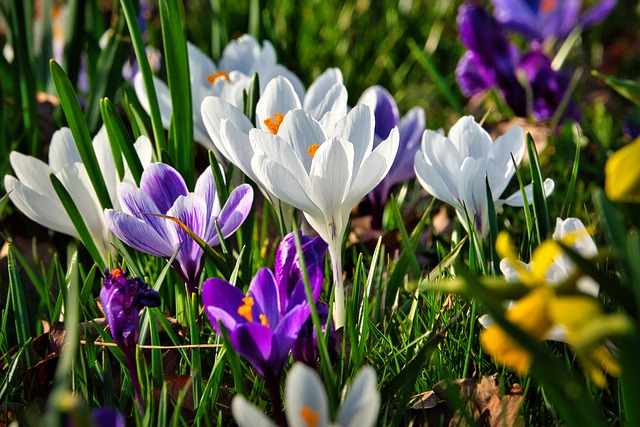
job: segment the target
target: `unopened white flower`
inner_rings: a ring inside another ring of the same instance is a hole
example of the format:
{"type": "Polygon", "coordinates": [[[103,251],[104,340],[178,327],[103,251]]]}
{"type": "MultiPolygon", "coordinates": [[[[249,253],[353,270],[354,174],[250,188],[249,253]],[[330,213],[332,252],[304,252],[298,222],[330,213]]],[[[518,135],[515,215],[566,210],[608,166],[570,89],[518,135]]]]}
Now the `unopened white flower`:
{"type": "MultiPolygon", "coordinates": [[[[216,96],[241,109],[243,104],[243,90],[249,90],[254,73],[258,74],[261,92],[272,79],[278,76],[284,76],[290,81],[299,97],[304,97],[304,87],[298,77],[282,65],[277,64],[275,50],[269,41],[265,41],[262,47],[251,35],[244,35],[228,44],[223,51],[218,68],[211,59],[194,45],[187,42],[194,129],[194,139],[208,149],[215,149],[209,138],[200,111],[200,107],[205,97],[210,96],[216,96]]],[[[154,84],[163,124],[167,129],[170,124],[172,109],[170,92],[168,86],[159,79],[154,77],[154,84]]],[[[142,105],[148,113],[150,109],[142,76],[139,72],[134,78],[134,87],[142,105]]]]}
{"type": "MultiPolygon", "coordinates": [[[[10,199],[19,210],[32,220],[50,229],[78,238],[78,234],[56,193],[49,176],[52,172],[61,182],[69,193],[80,213],[96,246],[105,259],[110,246],[110,233],[105,221],[102,208],[81,159],[69,128],[63,128],[54,133],[49,150],[49,165],[36,158],[14,151],[10,155],[10,163],[17,177],[8,175],[4,176],[4,184],[10,199]]],[[[93,146],[112,204],[118,209],[116,190],[119,179],[104,126],[93,139],[93,146]]],[[[145,137],[140,137],[134,146],[144,168],[150,164],[152,153],[151,142],[145,137]]],[[[134,183],[125,161],[125,174],[124,181],[134,183]]]]}
{"type": "MultiPolygon", "coordinates": [[[[380,394],[377,389],[376,373],[373,368],[366,366],[360,369],[354,380],[343,397],[335,424],[329,421],[328,400],[325,389],[316,372],[302,363],[296,363],[290,371],[286,381],[285,392],[286,417],[289,427],[307,427],[311,426],[320,427],[330,426],[353,427],[369,427],[375,425],[377,420],[380,406],[380,394]]],[[[235,420],[241,427],[258,426],[275,426],[275,424],[258,409],[241,396],[235,396],[232,402],[232,410],[235,420]]]]}
{"type": "Polygon", "coordinates": [[[358,105],[332,128],[325,128],[316,120],[303,110],[293,110],[285,115],[276,134],[269,133],[256,129],[250,130],[249,139],[255,153],[252,162],[252,167],[258,179],[270,193],[284,202],[302,211],[309,223],[328,244],[332,262],[335,287],[335,302],[334,320],[338,329],[344,325],[344,294],[342,283],[341,245],[351,210],[355,204],[384,178],[395,158],[398,147],[398,131],[395,127],[387,138],[373,150],[374,122],[372,110],[367,105],[358,105]]]}
{"type": "MultiPolygon", "coordinates": [[[[503,204],[513,206],[523,206],[523,200],[520,190],[505,199],[499,199],[515,173],[514,160],[516,164],[521,163],[525,150],[524,130],[519,126],[513,126],[503,135],[492,142],[490,135],[470,116],[464,116],[450,130],[448,137],[435,131],[427,130],[423,135],[421,149],[415,156],[414,166],[419,182],[433,196],[455,207],[458,217],[468,232],[468,219],[472,221],[479,236],[484,237],[488,232],[488,204],[486,194],[486,180],[488,180],[496,210],[503,204]]],[[[544,189],[547,196],[553,191],[554,183],[550,178],[544,181],[544,189]]],[[[527,200],[532,203],[532,187],[526,186],[527,200]]]]}

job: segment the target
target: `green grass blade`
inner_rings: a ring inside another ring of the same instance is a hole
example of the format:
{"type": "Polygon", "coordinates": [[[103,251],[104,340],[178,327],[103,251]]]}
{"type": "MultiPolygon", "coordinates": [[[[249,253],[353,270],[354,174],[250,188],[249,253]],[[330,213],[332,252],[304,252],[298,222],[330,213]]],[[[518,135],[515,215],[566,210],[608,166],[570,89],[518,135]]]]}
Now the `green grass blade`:
{"type": "Polygon", "coordinates": [[[526,139],[527,143],[527,149],[529,156],[529,161],[532,178],[533,194],[533,205],[536,219],[535,222],[538,228],[540,236],[543,239],[550,235],[551,231],[549,216],[544,188],[544,182],[542,176],[538,154],[535,145],[535,143],[530,133],[527,133],[526,139]]]}
{"type": "Polygon", "coordinates": [[[88,174],[93,187],[103,208],[112,208],[111,201],[94,151],[90,134],[75,93],[67,76],[62,68],[54,60],[50,60],[50,65],[53,81],[70,128],[80,156],[88,174]]]}
{"type": "Polygon", "coordinates": [[[497,238],[498,232],[497,214],[496,213],[491,190],[488,179],[486,176],[486,195],[488,203],[489,231],[489,247],[491,264],[493,267],[493,273],[496,274],[500,271],[499,264],[500,266],[500,259],[495,249],[495,243],[497,238]]]}
{"type": "MultiPolygon", "coordinates": [[[[14,315],[17,343],[26,343],[30,340],[32,336],[30,328],[30,322],[27,307],[27,303],[20,278],[19,277],[13,245],[9,244],[8,257],[9,285],[11,292],[11,301],[14,315]]],[[[30,351],[26,351],[25,356],[26,366],[32,366],[30,351]]]]}
{"type": "Polygon", "coordinates": [[[50,175],[50,179],[55,191],[80,237],[81,240],[93,258],[95,262],[99,265],[101,270],[104,270],[106,263],[97,247],[96,246],[90,233],[75,203],[66,189],[56,176],[52,173],[50,175]]]}
{"type": "Polygon", "coordinates": [[[431,78],[438,89],[448,102],[450,106],[458,116],[462,116],[464,112],[459,102],[453,93],[451,89],[433,63],[430,56],[421,50],[413,39],[409,38],[407,44],[412,54],[418,63],[431,78]]]}
{"type": "Polygon", "coordinates": [[[149,103],[150,113],[153,133],[156,145],[156,154],[160,157],[162,148],[166,147],[166,140],[156,93],[151,68],[146,54],[146,50],[138,24],[136,11],[131,0],[120,0],[124,15],[132,41],[136,57],[144,83],[145,89],[149,103]]]}
{"type": "Polygon", "coordinates": [[[185,33],[181,10],[176,0],[159,0],[159,8],[168,83],[170,91],[172,108],[172,123],[170,129],[172,136],[172,142],[169,146],[171,156],[176,163],[176,168],[185,180],[189,188],[193,188],[194,178],[194,160],[195,152],[193,128],[193,108],[191,97],[189,66],[185,33]]]}
{"type": "Polygon", "coordinates": [[[614,76],[608,76],[599,72],[596,70],[592,70],[592,75],[602,80],[620,94],[637,105],[640,105],[640,83],[630,80],[618,78],[614,76]]]}
{"type": "MultiPolygon", "coordinates": [[[[101,102],[101,110],[103,119],[109,138],[111,145],[114,141],[117,145],[117,150],[115,150],[112,144],[112,149],[116,163],[116,167],[118,167],[118,163],[122,164],[120,153],[121,152],[125,159],[136,185],[139,186],[143,168],[142,164],[134,146],[134,142],[129,135],[124,124],[117,113],[115,108],[108,98],[104,98],[101,102]]],[[[124,174],[124,167],[121,172],[124,174]]],[[[117,170],[120,174],[120,169],[117,170]]]]}
{"type": "Polygon", "coordinates": [[[581,148],[580,147],[580,142],[579,129],[576,129],[576,144],[575,153],[569,185],[561,211],[560,218],[566,218],[570,214],[571,206],[575,194],[574,194],[578,177],[579,164],[581,148]]]}

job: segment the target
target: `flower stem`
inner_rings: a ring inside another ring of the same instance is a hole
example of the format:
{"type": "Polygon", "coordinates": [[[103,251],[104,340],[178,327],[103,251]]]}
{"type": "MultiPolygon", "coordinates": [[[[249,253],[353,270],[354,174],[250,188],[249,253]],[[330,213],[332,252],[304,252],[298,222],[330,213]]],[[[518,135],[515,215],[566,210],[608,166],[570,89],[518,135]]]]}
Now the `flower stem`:
{"type": "Polygon", "coordinates": [[[130,375],[135,398],[138,408],[141,419],[144,417],[144,407],[142,398],[140,382],[139,382],[136,359],[135,354],[135,346],[132,353],[126,350],[124,352],[125,358],[125,362],[129,371],[130,375]]]}
{"type": "Polygon", "coordinates": [[[345,316],[345,304],[344,287],[342,277],[342,264],[340,243],[342,239],[333,239],[329,245],[329,251],[330,255],[335,289],[334,294],[334,308],[333,317],[336,330],[344,326],[345,316]]]}
{"type": "Polygon", "coordinates": [[[268,376],[270,377],[265,377],[265,384],[269,392],[272,405],[274,413],[274,420],[277,425],[286,427],[287,425],[286,418],[283,409],[283,404],[280,392],[279,381],[280,376],[274,377],[268,376]]]}

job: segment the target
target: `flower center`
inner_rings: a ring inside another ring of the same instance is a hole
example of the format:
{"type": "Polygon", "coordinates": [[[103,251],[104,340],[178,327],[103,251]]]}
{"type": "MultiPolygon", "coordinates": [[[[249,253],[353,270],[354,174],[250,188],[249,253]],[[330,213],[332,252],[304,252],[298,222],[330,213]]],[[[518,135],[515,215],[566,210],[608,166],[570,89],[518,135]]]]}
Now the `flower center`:
{"type": "Polygon", "coordinates": [[[220,78],[224,78],[227,82],[231,82],[230,78],[227,72],[223,71],[218,71],[207,76],[207,81],[211,84],[212,84],[217,80],[220,78]]]}
{"type": "Polygon", "coordinates": [[[249,322],[253,322],[252,311],[252,307],[254,304],[254,300],[252,297],[246,296],[242,299],[243,305],[239,307],[237,311],[239,315],[240,315],[249,321],[249,322]]]}
{"type": "Polygon", "coordinates": [[[264,120],[264,123],[272,134],[276,135],[282,122],[285,115],[284,114],[274,113],[274,118],[270,117],[264,120]]]}
{"type": "Polygon", "coordinates": [[[313,159],[316,153],[320,146],[318,145],[320,144],[314,144],[310,146],[307,151],[310,157],[313,159]]]}
{"type": "Polygon", "coordinates": [[[309,405],[303,407],[300,413],[301,418],[303,419],[308,427],[317,427],[317,426],[319,419],[319,414],[311,409],[309,405]]]}
{"type": "Polygon", "coordinates": [[[542,0],[540,4],[540,9],[545,12],[550,12],[556,9],[556,1],[554,0],[542,0]]]}
{"type": "Polygon", "coordinates": [[[259,315],[261,322],[261,324],[264,326],[270,327],[269,323],[265,314],[261,314],[259,315]]]}
{"type": "Polygon", "coordinates": [[[111,271],[111,275],[113,279],[118,278],[123,276],[123,271],[119,268],[113,268],[111,271]]]}

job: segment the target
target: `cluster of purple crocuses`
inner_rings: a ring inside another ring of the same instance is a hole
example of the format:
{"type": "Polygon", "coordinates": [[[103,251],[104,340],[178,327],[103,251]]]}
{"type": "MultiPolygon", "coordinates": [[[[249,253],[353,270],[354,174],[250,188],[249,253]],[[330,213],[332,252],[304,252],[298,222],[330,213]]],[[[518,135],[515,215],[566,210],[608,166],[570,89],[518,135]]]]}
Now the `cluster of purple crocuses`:
{"type": "Polygon", "coordinates": [[[457,80],[463,94],[470,97],[495,88],[517,117],[532,117],[537,121],[548,121],[558,114],[558,120],[568,119],[579,120],[579,109],[568,97],[570,76],[552,67],[552,60],[545,52],[565,40],[572,30],[592,26],[607,17],[616,4],[616,0],[604,0],[580,15],[581,2],[577,0],[492,0],[495,17],[491,16],[484,7],[476,3],[467,3],[460,7],[457,20],[461,41],[468,50],[460,60],[456,72],[457,80]],[[515,31],[529,41],[526,51],[522,51],[507,39],[507,31],[515,31]]]}
{"type": "MultiPolygon", "coordinates": [[[[235,351],[248,360],[263,377],[273,399],[275,412],[281,411],[279,388],[280,378],[292,352],[293,359],[315,367],[318,358],[317,341],[310,316],[312,309],[307,296],[301,261],[296,246],[294,233],[290,233],[283,238],[276,252],[274,271],[264,267],[256,273],[246,293],[222,279],[214,278],[204,281],[201,292],[204,309],[214,329],[219,333],[222,326],[227,330],[235,351]]],[[[137,403],[142,412],[142,401],[135,361],[135,350],[139,334],[139,312],[144,307],[154,307],[160,304],[159,294],[138,278],[130,279],[127,272],[119,268],[105,271],[104,284],[100,296],[113,339],[123,352],[130,374],[137,403]]],[[[312,297],[318,311],[325,334],[328,328],[330,354],[335,355],[336,336],[330,320],[328,306],[318,300],[322,287],[327,244],[319,237],[311,238],[298,233],[312,297]]]]}

